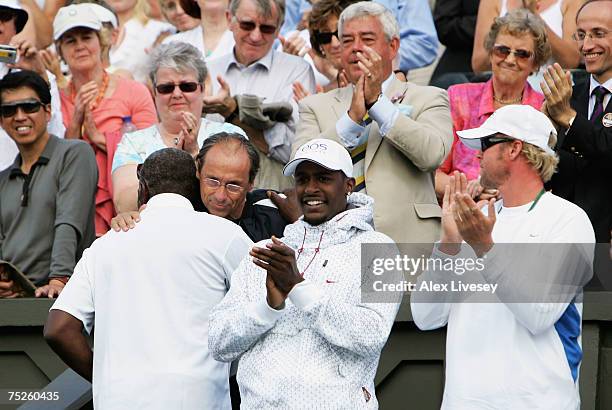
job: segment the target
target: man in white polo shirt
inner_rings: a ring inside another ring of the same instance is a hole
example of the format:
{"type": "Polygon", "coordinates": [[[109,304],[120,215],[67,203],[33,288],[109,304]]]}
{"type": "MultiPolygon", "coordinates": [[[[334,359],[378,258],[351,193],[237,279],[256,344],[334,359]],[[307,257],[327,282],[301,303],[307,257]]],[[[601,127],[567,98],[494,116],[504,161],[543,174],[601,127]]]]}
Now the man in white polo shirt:
{"type": "Polygon", "coordinates": [[[499,189],[503,200],[497,203],[492,199],[481,208],[468,195],[466,175],[455,173],[446,189],[443,203],[442,232],[431,258],[464,267],[470,259],[476,268],[467,273],[454,269],[431,270],[422,274],[411,297],[412,316],[419,329],[428,330],[448,325],[446,353],[446,380],[442,409],[579,409],[580,401],[577,381],[582,354],[580,343],[582,306],[581,289],[592,273],[594,232],[586,213],[577,206],[543,189],[555,170],[559,158],[550,148],[556,141],[556,132],[550,120],[538,110],[526,105],[510,105],[499,109],[478,128],[458,132],[462,142],[471,148],[480,150],[481,180],[482,187],[499,189]],[[459,294],[452,291],[458,284],[478,279],[475,285],[496,286],[496,292],[487,296],[472,293],[459,294]],[[423,283],[454,286],[446,292],[428,292],[423,283]]]}
{"type": "Polygon", "coordinates": [[[227,292],[232,274],[252,243],[239,226],[227,220],[204,213],[195,212],[188,198],[199,195],[194,161],[188,153],[169,148],[153,153],[139,169],[139,205],[146,203],[138,228],[125,232],[111,231],[94,243],[83,255],[72,277],[51,309],[45,329],[45,338],[61,358],[79,374],[93,383],[94,407],[106,409],[177,409],[230,408],[229,384],[229,364],[214,361],[208,350],[208,314],[227,292]],[[90,333],[95,326],[93,353],[82,330],[90,333]]]}

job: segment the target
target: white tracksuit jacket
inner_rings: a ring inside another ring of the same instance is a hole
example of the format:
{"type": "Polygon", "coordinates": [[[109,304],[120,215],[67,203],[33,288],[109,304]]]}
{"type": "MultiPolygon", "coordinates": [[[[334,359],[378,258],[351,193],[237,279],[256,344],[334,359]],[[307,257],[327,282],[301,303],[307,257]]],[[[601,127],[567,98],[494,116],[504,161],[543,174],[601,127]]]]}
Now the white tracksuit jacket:
{"type": "MultiPolygon", "coordinates": [[[[362,243],[393,243],[390,238],[372,229],[373,199],[363,194],[353,193],[348,201],[356,207],[343,212],[319,226],[312,226],[301,219],[285,228],[283,242],[295,249],[304,248],[297,262],[300,273],[306,269],[305,280],[291,291],[283,309],[278,312],[269,307],[266,300],[266,272],[252,263],[252,257],[247,256],[233,275],[230,290],[221,303],[214,308],[210,315],[209,347],[216,360],[231,361],[241,356],[237,377],[241,394],[241,407],[247,409],[374,409],[379,406],[374,392],[374,379],[381,351],[390,333],[399,305],[398,300],[394,303],[361,303],[361,291],[360,256],[362,243]],[[321,251],[315,256],[317,245],[321,251]]],[[[268,241],[261,241],[255,246],[264,247],[268,241]]]]}

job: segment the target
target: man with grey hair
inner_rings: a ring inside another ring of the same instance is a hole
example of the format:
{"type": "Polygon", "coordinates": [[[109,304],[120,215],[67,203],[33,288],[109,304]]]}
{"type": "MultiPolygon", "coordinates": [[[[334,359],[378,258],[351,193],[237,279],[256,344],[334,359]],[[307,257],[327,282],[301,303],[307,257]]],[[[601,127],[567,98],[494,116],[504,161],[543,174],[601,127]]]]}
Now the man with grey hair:
{"type": "Polygon", "coordinates": [[[273,45],[284,19],[284,0],[232,0],[230,4],[231,21],[230,28],[234,34],[235,46],[231,53],[209,62],[210,75],[213,81],[213,96],[204,98],[204,112],[221,114],[226,120],[243,128],[258,150],[261,161],[261,168],[253,186],[280,190],[292,187],[292,181],[282,175],[282,166],[289,160],[298,116],[297,106],[293,98],[292,83],[299,82],[311,93],[315,92],[314,74],[309,64],[299,57],[273,50],[273,45]]]}
{"type": "Polygon", "coordinates": [[[346,87],[307,97],[300,102],[300,117],[294,149],[318,135],[338,141],[352,154],[356,189],[373,197],[375,201],[374,221],[376,229],[388,235],[397,242],[433,242],[438,234],[441,214],[434,191],[433,174],[449,152],[452,144],[452,125],[446,92],[436,88],[419,86],[397,80],[393,74],[392,65],[399,48],[399,31],[397,23],[391,12],[381,5],[373,2],[358,2],[346,8],[340,16],[338,26],[342,52],[342,65],[351,84],[346,87]]]}

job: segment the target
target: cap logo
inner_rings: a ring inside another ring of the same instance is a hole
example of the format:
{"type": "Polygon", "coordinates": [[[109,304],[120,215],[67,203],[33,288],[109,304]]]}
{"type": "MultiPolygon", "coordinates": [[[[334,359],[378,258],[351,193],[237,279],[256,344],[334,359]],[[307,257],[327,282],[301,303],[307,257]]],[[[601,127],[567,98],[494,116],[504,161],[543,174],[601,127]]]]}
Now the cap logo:
{"type": "Polygon", "coordinates": [[[77,14],[77,10],[73,9],[71,10],[67,13],[71,16],[76,16],[77,14]]]}
{"type": "Polygon", "coordinates": [[[313,143],[305,145],[299,150],[304,153],[309,152],[323,152],[327,150],[327,144],[321,143],[313,143]]]}

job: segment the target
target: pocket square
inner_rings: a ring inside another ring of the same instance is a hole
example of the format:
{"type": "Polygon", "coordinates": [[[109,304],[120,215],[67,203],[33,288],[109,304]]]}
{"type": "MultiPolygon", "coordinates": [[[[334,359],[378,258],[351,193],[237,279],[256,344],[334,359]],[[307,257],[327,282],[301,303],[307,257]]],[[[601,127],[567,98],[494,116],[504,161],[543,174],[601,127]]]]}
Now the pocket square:
{"type": "Polygon", "coordinates": [[[399,112],[406,116],[410,116],[413,110],[413,106],[405,104],[399,104],[397,105],[399,112]]]}

